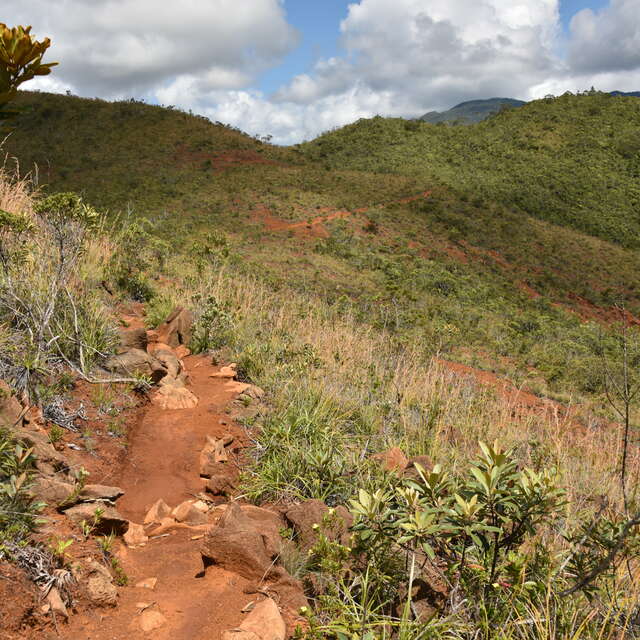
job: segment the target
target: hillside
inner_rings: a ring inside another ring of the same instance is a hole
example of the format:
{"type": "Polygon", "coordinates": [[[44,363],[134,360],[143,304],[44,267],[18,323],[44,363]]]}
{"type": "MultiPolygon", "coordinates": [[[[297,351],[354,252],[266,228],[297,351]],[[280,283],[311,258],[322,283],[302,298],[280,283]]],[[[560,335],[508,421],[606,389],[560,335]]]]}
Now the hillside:
{"type": "Polygon", "coordinates": [[[418,119],[422,121],[434,124],[442,122],[446,122],[458,124],[467,124],[479,122],[496,113],[506,106],[508,108],[516,108],[526,104],[524,101],[507,98],[492,98],[490,99],[466,101],[457,105],[446,111],[442,112],[431,111],[425,114],[418,119]]]}
{"type": "MultiPolygon", "coordinates": [[[[317,293],[332,302],[344,298],[355,304],[358,317],[375,327],[388,327],[391,313],[400,340],[424,340],[427,353],[446,352],[451,359],[497,370],[546,393],[581,393],[598,387],[591,371],[598,324],[617,318],[612,305],[623,302],[632,314],[640,314],[640,280],[636,252],[524,214],[521,207],[510,208],[486,195],[496,183],[478,184],[478,192],[445,185],[441,174],[458,165],[455,177],[471,176],[449,148],[449,161],[432,172],[417,152],[411,160],[405,155],[443,133],[441,128],[379,119],[357,124],[321,138],[301,151],[274,147],[227,128],[187,114],[137,103],[111,103],[60,96],[24,93],[19,103],[22,110],[5,149],[20,160],[22,168],[37,165],[39,178],[49,191],[74,190],[116,216],[152,218],[155,231],[182,250],[214,233],[214,242],[225,242],[243,269],[271,282],[317,293]],[[393,171],[382,173],[379,163],[402,159],[393,171]],[[399,143],[385,150],[384,140],[397,133],[399,143]],[[375,163],[375,174],[350,169],[375,163]],[[352,166],[340,171],[326,169],[341,163],[352,166]],[[352,146],[348,154],[342,146],[347,139],[352,146]]],[[[557,111],[557,104],[542,103],[534,109],[557,111]]],[[[491,123],[479,130],[495,136],[491,123]]],[[[456,153],[474,145],[469,139],[456,153]]],[[[551,198],[545,183],[536,183],[551,198]]],[[[531,105],[523,112],[528,123],[531,105]]],[[[628,103],[612,102],[625,110],[628,103]]],[[[611,215],[622,224],[621,213],[611,215]]]]}
{"type": "Polygon", "coordinates": [[[589,95],[534,103],[466,128],[377,118],[359,122],[300,147],[280,148],[196,116],[136,102],[114,102],[23,92],[16,103],[17,116],[1,123],[7,162],[0,173],[0,624],[11,640],[56,637],[194,639],[243,635],[254,640],[378,640],[494,640],[556,640],[614,640],[636,624],[640,515],[633,517],[640,451],[635,444],[640,336],[640,274],[636,241],[618,232],[635,229],[634,180],[636,99],[589,95]],[[610,183],[590,210],[571,198],[581,181],[587,195],[610,183]],[[538,180],[561,167],[575,173],[538,180]]]}
{"type": "Polygon", "coordinates": [[[532,102],[521,108],[502,112],[490,119],[469,127],[443,127],[394,119],[362,120],[337,131],[326,134],[303,146],[304,155],[336,169],[355,169],[383,174],[399,174],[443,183],[470,200],[498,202],[514,211],[578,230],[624,246],[638,248],[640,244],[640,133],[640,102],[635,98],[596,94],[575,96],[569,95],[532,102]]]}

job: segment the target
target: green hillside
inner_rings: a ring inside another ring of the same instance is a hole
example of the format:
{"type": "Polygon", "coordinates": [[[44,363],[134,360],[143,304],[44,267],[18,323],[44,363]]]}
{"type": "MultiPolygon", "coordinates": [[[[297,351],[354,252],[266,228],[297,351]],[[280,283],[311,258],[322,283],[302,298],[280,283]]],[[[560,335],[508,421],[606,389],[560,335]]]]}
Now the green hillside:
{"type": "Polygon", "coordinates": [[[407,175],[426,180],[437,180],[449,186],[462,196],[481,201],[497,201],[515,211],[578,230],[629,247],[640,247],[640,101],[633,97],[617,97],[599,93],[534,101],[518,109],[507,110],[484,122],[467,127],[449,127],[381,118],[364,120],[324,135],[302,147],[307,158],[324,162],[328,167],[407,175]]]}
{"type": "MultiPolygon", "coordinates": [[[[132,102],[115,103],[36,93],[22,93],[18,105],[21,115],[4,126],[11,131],[4,150],[18,159],[23,170],[36,165],[40,182],[47,191],[75,190],[122,221],[142,217],[152,220],[154,230],[178,251],[196,250],[212,231],[214,246],[225,244],[237,267],[271,284],[319,294],[330,303],[351,303],[360,322],[393,330],[401,344],[417,344],[427,354],[441,353],[452,359],[495,370],[544,393],[561,394],[598,392],[593,360],[601,324],[618,318],[611,307],[622,302],[632,314],[640,314],[638,254],[619,245],[634,245],[628,238],[615,236],[616,244],[563,227],[570,210],[532,217],[520,206],[507,206],[527,180],[508,182],[508,174],[495,170],[509,155],[523,162],[531,150],[514,154],[509,130],[517,128],[515,118],[540,127],[545,111],[553,122],[564,104],[589,111],[597,105],[626,113],[639,101],[611,100],[599,96],[533,104],[476,127],[459,129],[377,119],[352,125],[299,149],[274,147],[236,131],[178,111],[132,102]],[[462,153],[472,147],[491,170],[489,148],[497,159],[488,179],[462,153]],[[303,223],[335,211],[352,212],[315,225],[303,223]],[[443,143],[458,140],[446,153],[428,142],[443,143]],[[484,136],[485,150],[472,140],[484,136]],[[423,162],[426,153],[434,164],[423,162]]],[[[633,227],[637,223],[614,206],[621,190],[608,190],[598,203],[611,212],[608,223],[633,227]]],[[[550,202],[569,197],[532,178],[531,183],[550,202]]],[[[603,130],[594,114],[583,122],[571,121],[574,128],[590,126],[597,138],[603,130]]],[[[558,149],[575,143],[560,136],[564,129],[558,124],[552,140],[558,149]]],[[[553,170],[538,160],[527,175],[553,170]]],[[[617,154],[620,163],[632,161],[605,147],[603,158],[617,154]]],[[[611,180],[636,188],[622,176],[612,174],[611,180]]],[[[567,154],[553,154],[557,162],[570,162],[567,154]]],[[[574,189],[575,174],[564,186],[574,189]]]]}

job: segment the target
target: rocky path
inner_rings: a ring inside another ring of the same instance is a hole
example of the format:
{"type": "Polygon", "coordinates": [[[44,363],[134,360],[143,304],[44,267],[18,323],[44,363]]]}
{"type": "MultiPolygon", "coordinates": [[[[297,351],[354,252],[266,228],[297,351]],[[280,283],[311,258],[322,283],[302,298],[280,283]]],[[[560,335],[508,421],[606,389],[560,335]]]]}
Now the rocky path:
{"type": "MultiPolygon", "coordinates": [[[[207,534],[217,526],[229,506],[228,498],[204,493],[208,480],[203,477],[203,449],[216,452],[210,443],[224,443],[223,455],[226,477],[237,478],[242,450],[247,444],[246,434],[229,416],[232,402],[247,385],[234,381],[228,368],[221,370],[203,356],[188,356],[182,359],[188,389],[197,399],[197,406],[170,410],[154,403],[150,404],[131,433],[129,450],[122,468],[113,477],[125,493],[117,503],[118,510],[131,524],[123,539],[115,540],[112,552],[128,579],[127,585],[117,588],[117,606],[83,607],[60,628],[61,637],[77,640],[115,640],[153,637],[158,640],[216,640],[246,621],[249,616],[272,618],[273,638],[284,637],[284,624],[276,604],[267,595],[275,595],[249,579],[247,570],[238,572],[223,562],[205,567],[201,547],[207,534]],[[179,505],[183,513],[167,513],[179,505]]],[[[267,511],[247,506],[258,512],[267,511]]]]}

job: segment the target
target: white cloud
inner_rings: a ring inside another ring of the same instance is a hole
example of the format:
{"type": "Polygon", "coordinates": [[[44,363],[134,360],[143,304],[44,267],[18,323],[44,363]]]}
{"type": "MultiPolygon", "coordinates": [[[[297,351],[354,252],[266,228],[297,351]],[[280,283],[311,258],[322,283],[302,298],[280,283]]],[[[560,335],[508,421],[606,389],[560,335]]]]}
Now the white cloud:
{"type": "Polygon", "coordinates": [[[36,33],[50,35],[54,41],[53,56],[63,62],[54,75],[37,81],[43,89],[56,90],[68,87],[83,95],[144,97],[193,110],[253,133],[272,134],[279,143],[293,143],[354,120],[375,115],[415,116],[433,109],[446,109],[463,100],[500,96],[528,99],[596,86],[602,89],[640,90],[640,0],[610,0],[610,6],[598,12],[583,10],[574,17],[568,37],[561,32],[558,0],[361,0],[351,3],[339,29],[345,55],[319,60],[312,71],[296,77],[269,97],[252,88],[260,73],[277,64],[295,46],[297,34],[287,22],[284,0],[182,0],[180,4],[154,0],[23,0],[2,19],[15,22],[33,22],[36,33]]]}
{"type": "Polygon", "coordinates": [[[596,73],[637,70],[640,66],[640,0],[611,0],[610,5],[597,12],[587,9],[578,12],[571,21],[571,42],[569,52],[569,60],[572,70],[579,72],[592,72],[596,73]]]}
{"type": "Polygon", "coordinates": [[[279,62],[297,43],[298,35],[288,23],[281,0],[182,0],[175,2],[164,0],[21,0],[4,9],[2,19],[9,23],[32,24],[37,35],[48,35],[53,42],[51,58],[61,62],[56,71],[58,81],[73,86],[80,94],[112,97],[152,95],[158,87],[191,78],[193,90],[202,91],[243,87],[252,82],[259,73],[279,62]]]}

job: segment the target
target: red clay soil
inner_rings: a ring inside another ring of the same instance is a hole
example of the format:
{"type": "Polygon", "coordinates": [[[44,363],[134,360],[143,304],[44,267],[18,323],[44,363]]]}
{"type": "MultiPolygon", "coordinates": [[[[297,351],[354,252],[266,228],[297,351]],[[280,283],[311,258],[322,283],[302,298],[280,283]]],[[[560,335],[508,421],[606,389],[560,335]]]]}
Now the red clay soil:
{"type": "Polygon", "coordinates": [[[494,388],[512,407],[517,417],[524,417],[528,415],[546,416],[551,415],[565,415],[570,410],[565,406],[548,398],[537,396],[521,388],[516,387],[513,383],[490,372],[482,370],[466,365],[438,358],[437,363],[459,376],[472,378],[479,383],[494,388]]]}
{"type": "MultiPolygon", "coordinates": [[[[196,529],[168,530],[168,536],[152,538],[143,547],[128,548],[121,544],[115,553],[129,579],[128,586],[119,589],[119,605],[112,609],[80,609],[61,630],[61,636],[70,640],[114,640],[152,637],[156,640],[211,640],[220,638],[223,632],[237,627],[244,617],[240,610],[256,598],[247,587],[247,581],[216,566],[204,569],[199,549],[202,532],[196,529]],[[167,621],[162,627],[145,634],[139,627],[141,610],[146,605],[160,611],[167,621]],[[139,581],[157,577],[157,586],[152,590],[135,586],[139,581]]],[[[194,409],[164,410],[150,404],[131,435],[129,451],[121,468],[115,475],[114,481],[126,491],[118,503],[118,510],[132,522],[141,523],[148,508],[161,497],[172,507],[203,490],[204,482],[199,476],[199,455],[208,434],[217,438],[230,433],[242,444],[246,444],[245,434],[228,416],[225,410],[237,395],[238,384],[226,379],[211,378],[210,374],[218,370],[204,356],[191,356],[183,360],[190,379],[189,388],[200,400],[194,409]]]]}
{"type": "Polygon", "coordinates": [[[364,214],[374,207],[396,204],[404,204],[421,199],[426,199],[431,195],[431,191],[426,191],[418,194],[382,204],[358,208],[350,211],[346,210],[332,210],[328,208],[319,209],[322,215],[317,215],[304,221],[294,222],[285,221],[275,216],[265,207],[259,207],[253,211],[251,215],[254,220],[262,223],[267,230],[277,232],[285,231],[292,232],[298,236],[327,238],[331,235],[324,225],[332,220],[341,219],[364,214]]]}

